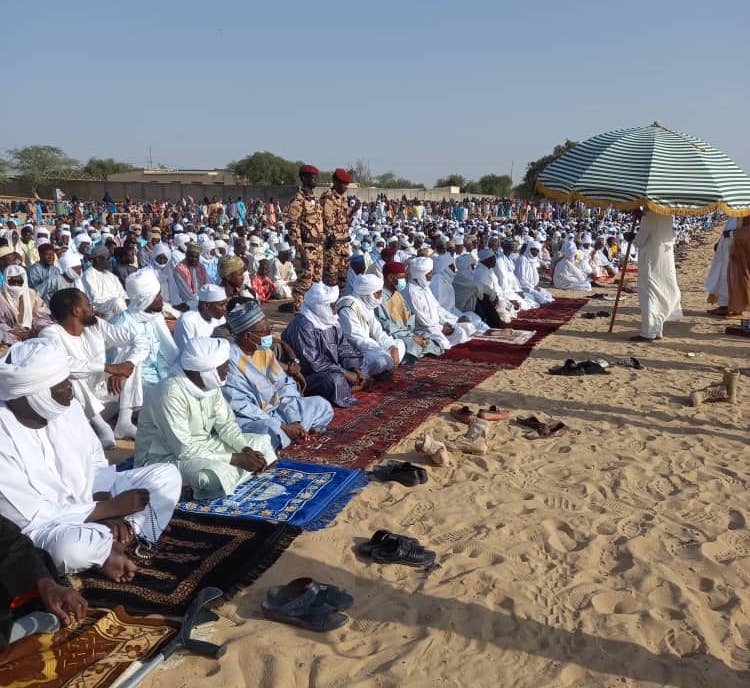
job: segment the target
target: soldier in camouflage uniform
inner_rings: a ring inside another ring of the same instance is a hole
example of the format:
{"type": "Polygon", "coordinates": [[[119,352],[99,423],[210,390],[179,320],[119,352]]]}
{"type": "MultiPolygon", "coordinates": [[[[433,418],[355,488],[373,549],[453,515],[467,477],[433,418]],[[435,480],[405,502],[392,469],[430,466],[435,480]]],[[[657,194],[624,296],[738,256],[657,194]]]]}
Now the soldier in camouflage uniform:
{"type": "Polygon", "coordinates": [[[352,216],[359,207],[359,202],[350,210],[345,196],[348,185],[352,182],[352,177],[345,169],[337,168],[333,175],[333,186],[321,196],[320,202],[323,213],[324,228],[326,239],[324,257],[323,281],[329,286],[338,285],[340,289],[345,288],[350,257],[350,243],[349,228],[352,216]]]}
{"type": "Polygon", "coordinates": [[[299,311],[305,293],[313,283],[322,281],[323,273],[324,226],[321,206],[315,197],[314,190],[319,172],[313,165],[302,165],[299,172],[301,187],[289,204],[286,228],[289,235],[289,243],[296,247],[297,274],[298,278],[293,288],[294,312],[299,311]]]}

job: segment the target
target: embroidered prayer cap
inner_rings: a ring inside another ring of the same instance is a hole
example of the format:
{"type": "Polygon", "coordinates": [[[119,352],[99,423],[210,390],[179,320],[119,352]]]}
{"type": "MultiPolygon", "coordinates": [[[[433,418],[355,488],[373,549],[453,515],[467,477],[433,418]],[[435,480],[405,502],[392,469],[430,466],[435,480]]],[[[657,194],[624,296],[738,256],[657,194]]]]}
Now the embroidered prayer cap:
{"type": "Polygon", "coordinates": [[[198,291],[198,300],[202,302],[213,303],[227,300],[227,296],[224,288],[218,285],[209,283],[201,286],[198,291]]]}
{"type": "Polygon", "coordinates": [[[43,339],[35,338],[14,344],[0,361],[0,400],[5,401],[30,395],[55,386],[69,377],[70,371],[66,353],[55,345],[43,339]]]}
{"type": "Polygon", "coordinates": [[[487,260],[495,255],[491,248],[484,248],[478,251],[478,257],[480,261],[487,260]]]}
{"type": "Polygon", "coordinates": [[[246,331],[266,318],[259,305],[253,301],[249,301],[243,304],[239,304],[230,312],[226,315],[226,323],[230,331],[234,334],[239,334],[246,331]]]}
{"type": "Polygon", "coordinates": [[[240,270],[244,271],[245,267],[244,261],[239,256],[226,256],[219,259],[218,268],[219,275],[223,278],[230,274],[240,270]]]}
{"type": "Polygon", "coordinates": [[[180,361],[183,370],[206,372],[217,368],[230,359],[230,345],[228,340],[219,338],[207,337],[198,337],[188,341],[183,348],[180,361]]]}
{"type": "Polygon", "coordinates": [[[197,257],[201,255],[201,247],[196,244],[188,244],[185,249],[186,255],[197,257]]]}

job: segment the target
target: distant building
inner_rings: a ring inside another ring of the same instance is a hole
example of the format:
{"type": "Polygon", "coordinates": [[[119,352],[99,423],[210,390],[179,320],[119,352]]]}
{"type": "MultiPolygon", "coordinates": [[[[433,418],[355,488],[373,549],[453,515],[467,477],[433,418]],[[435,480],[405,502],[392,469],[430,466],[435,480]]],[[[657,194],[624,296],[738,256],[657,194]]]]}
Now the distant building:
{"type": "Polygon", "coordinates": [[[210,170],[190,169],[148,168],[147,168],[108,175],[108,181],[119,182],[144,182],[200,184],[234,185],[239,182],[233,173],[225,169],[214,169],[210,170]]]}

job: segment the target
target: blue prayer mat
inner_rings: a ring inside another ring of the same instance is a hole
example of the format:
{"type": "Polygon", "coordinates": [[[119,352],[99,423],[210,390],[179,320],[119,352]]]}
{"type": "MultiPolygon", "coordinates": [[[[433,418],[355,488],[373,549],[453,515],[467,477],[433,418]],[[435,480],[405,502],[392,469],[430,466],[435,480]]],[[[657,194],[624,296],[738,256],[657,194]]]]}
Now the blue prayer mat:
{"type": "Polygon", "coordinates": [[[185,512],[239,519],[249,519],[288,524],[307,530],[320,530],[329,525],[344,508],[354,495],[367,484],[367,477],[363,471],[334,466],[278,460],[271,469],[239,486],[232,495],[212,500],[192,500],[178,503],[177,509],[185,512]]]}

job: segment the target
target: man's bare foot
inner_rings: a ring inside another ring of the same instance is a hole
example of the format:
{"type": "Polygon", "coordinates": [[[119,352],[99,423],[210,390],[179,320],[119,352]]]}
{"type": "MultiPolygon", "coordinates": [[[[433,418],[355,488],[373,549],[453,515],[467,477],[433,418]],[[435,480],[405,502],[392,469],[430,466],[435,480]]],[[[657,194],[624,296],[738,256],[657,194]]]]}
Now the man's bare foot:
{"type": "Polygon", "coordinates": [[[101,567],[101,572],[107,577],[116,582],[128,582],[133,579],[137,569],[135,563],[126,556],[123,546],[117,542],[113,542],[111,553],[107,559],[101,567]]]}

